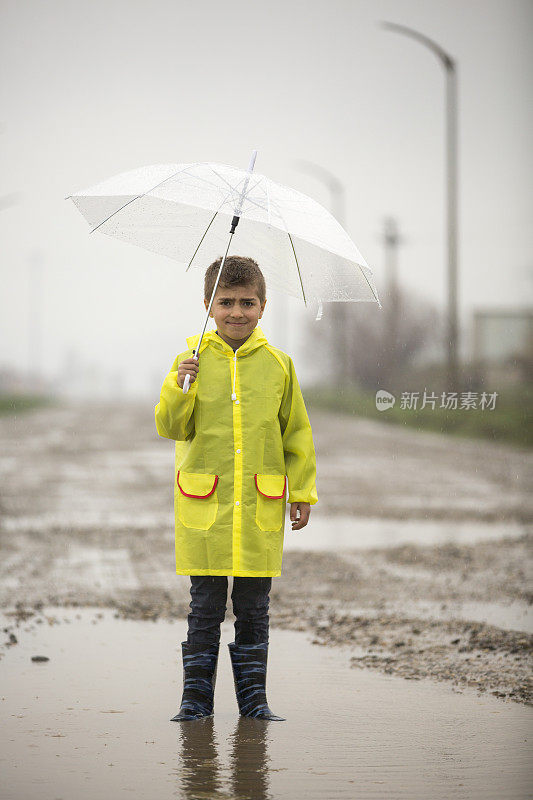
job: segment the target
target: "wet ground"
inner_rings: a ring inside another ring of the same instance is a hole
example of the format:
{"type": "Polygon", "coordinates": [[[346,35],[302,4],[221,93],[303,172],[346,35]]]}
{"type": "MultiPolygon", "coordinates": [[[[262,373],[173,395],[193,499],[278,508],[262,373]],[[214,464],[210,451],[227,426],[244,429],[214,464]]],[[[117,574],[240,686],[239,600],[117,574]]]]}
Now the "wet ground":
{"type": "Polygon", "coordinates": [[[2,660],[2,725],[0,729],[0,765],[3,800],[90,800],[123,796],[149,798],[259,800],[286,798],[317,800],[340,798],[432,800],[515,799],[531,797],[530,771],[532,710],[516,703],[503,703],[494,697],[481,697],[470,688],[456,689],[449,683],[420,683],[349,667],[350,647],[314,647],[308,634],[271,628],[266,694],[272,709],[288,719],[278,723],[238,717],[227,643],[232,640],[232,626],[226,622],[222,627],[214,716],[200,721],[169,722],[178,707],[182,686],[179,643],[187,635],[184,620],[151,622],[121,619],[116,612],[92,608],[70,609],[49,607],[15,626],[19,644],[10,648],[2,660]]]}
{"type": "MultiPolygon", "coordinates": [[[[525,785],[526,724],[531,725],[533,633],[531,563],[533,458],[529,453],[502,445],[422,434],[366,420],[310,412],[317,450],[319,503],[313,507],[309,526],[298,533],[286,526],[282,577],[273,579],[270,608],[273,703],[297,726],[287,740],[269,731],[259,737],[236,719],[228,668],[217,692],[219,715],[204,727],[206,761],[195,759],[190,745],[166,727],[167,710],[180,693],[181,669],[177,660],[177,643],[184,638],[189,599],[189,577],[175,575],[173,529],[173,443],[156,435],[150,406],[71,406],[0,418],[0,606],[5,616],[0,643],[0,668],[11,722],[7,729],[9,776],[10,797],[72,797],[94,797],[103,785],[109,796],[139,788],[150,773],[161,797],[248,797],[234,793],[249,773],[266,797],[528,797],[525,785]],[[327,709],[326,759],[320,750],[325,731],[309,725],[318,704],[327,709]],[[46,646],[51,662],[32,663],[29,657],[46,646]],[[57,758],[55,793],[46,759],[57,758]],[[128,715],[109,713],[107,727],[97,727],[101,712],[125,711],[128,715]],[[20,753],[31,755],[35,769],[23,770],[20,753]],[[108,772],[103,747],[115,748],[114,758],[108,772]],[[202,796],[197,776],[217,790],[202,796]],[[34,725],[32,693],[42,711],[34,725]],[[328,668],[336,671],[332,690],[326,679],[328,668]],[[47,698],[61,700],[56,717],[47,698]],[[132,697],[122,694],[121,674],[132,697]],[[84,745],[85,714],[91,720],[84,745]],[[61,742],[68,748],[51,752],[61,742]]],[[[233,617],[229,595],[224,640],[230,642],[233,617]]]]}

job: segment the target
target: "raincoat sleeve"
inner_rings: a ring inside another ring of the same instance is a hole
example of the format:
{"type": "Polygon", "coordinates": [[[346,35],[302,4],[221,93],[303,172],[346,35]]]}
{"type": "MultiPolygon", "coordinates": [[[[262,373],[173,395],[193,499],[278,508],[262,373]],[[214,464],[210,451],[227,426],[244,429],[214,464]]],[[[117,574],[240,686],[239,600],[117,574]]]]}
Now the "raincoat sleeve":
{"type": "Polygon", "coordinates": [[[155,423],[158,434],[163,437],[181,441],[190,438],[194,433],[194,417],[193,413],[197,390],[198,379],[191,383],[186,395],[177,383],[178,365],[184,358],[189,357],[189,353],[183,353],[176,358],[162,385],[160,396],[160,401],[155,408],[155,423]]]}
{"type": "Polygon", "coordinates": [[[286,377],[283,397],[278,416],[281,429],[286,471],[289,485],[288,503],[299,502],[306,502],[312,505],[318,501],[316,486],[316,459],[311,427],[292,360],[289,358],[289,373],[286,377]]]}

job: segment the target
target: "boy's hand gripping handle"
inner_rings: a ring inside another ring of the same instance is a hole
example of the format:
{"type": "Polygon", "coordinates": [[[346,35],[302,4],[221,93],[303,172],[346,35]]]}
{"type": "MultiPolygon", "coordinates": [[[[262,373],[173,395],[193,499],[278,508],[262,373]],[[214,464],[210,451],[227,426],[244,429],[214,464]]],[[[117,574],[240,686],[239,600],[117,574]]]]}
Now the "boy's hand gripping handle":
{"type": "MultiPolygon", "coordinates": [[[[184,394],[188,393],[190,386],[190,375],[191,374],[187,373],[184,380],[183,387],[183,392],[184,394]]],[[[198,356],[194,353],[193,357],[197,362],[198,360],[198,356]]]]}

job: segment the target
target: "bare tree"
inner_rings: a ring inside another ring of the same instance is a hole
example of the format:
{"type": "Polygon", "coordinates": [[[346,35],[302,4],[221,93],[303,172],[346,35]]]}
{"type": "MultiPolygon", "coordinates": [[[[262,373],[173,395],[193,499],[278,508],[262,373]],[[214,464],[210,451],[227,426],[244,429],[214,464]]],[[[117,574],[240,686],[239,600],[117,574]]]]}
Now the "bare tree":
{"type": "Polygon", "coordinates": [[[354,384],[373,391],[382,388],[391,390],[398,387],[403,375],[411,368],[417,357],[426,349],[442,343],[444,336],[444,321],[442,313],[425,298],[414,295],[412,291],[399,288],[382,297],[383,310],[374,303],[360,302],[343,304],[342,324],[348,327],[344,341],[348,348],[345,369],[340,371],[334,343],[342,341],[338,309],[339,303],[324,304],[324,319],[319,323],[309,322],[309,338],[316,358],[324,367],[324,375],[329,378],[334,377],[336,385],[354,384]]]}

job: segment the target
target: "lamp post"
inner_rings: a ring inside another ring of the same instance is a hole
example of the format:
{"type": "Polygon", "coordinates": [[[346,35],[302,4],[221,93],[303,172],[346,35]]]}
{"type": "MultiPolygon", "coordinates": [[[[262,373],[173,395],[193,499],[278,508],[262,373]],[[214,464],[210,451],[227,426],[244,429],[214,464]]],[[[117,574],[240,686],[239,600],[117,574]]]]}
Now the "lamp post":
{"type": "Polygon", "coordinates": [[[448,386],[450,390],[458,390],[458,347],[457,274],[458,270],[457,247],[457,85],[457,63],[442,47],[426,36],[408,27],[394,23],[384,22],[380,26],[413,38],[430,49],[438,58],[445,70],[446,80],[446,158],[447,188],[446,197],[448,277],[447,370],[448,386]]]}

